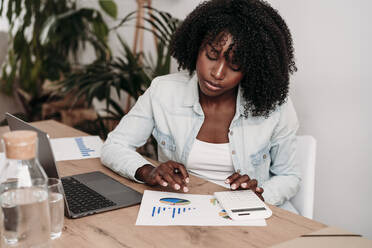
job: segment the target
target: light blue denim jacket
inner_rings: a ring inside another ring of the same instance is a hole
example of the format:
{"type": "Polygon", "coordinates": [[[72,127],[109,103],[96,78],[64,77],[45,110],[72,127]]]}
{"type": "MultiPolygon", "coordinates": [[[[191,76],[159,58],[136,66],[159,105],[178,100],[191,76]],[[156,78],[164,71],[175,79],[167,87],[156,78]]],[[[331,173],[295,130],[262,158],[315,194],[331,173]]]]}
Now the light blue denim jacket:
{"type": "MultiPolygon", "coordinates": [[[[103,146],[101,157],[102,163],[121,175],[137,181],[134,176],[137,169],[149,162],[136,152],[136,148],[144,145],[151,133],[155,137],[158,143],[158,160],[162,162],[169,160],[173,160],[183,164],[187,167],[187,162],[190,151],[204,120],[204,115],[199,100],[197,76],[190,76],[186,73],[177,73],[155,78],[151,85],[139,99],[129,113],[123,117],[119,124],[109,135],[103,146]]],[[[267,118],[261,117],[243,116],[245,103],[240,86],[237,98],[236,113],[230,125],[228,135],[234,170],[257,180],[260,187],[264,189],[263,195],[266,202],[276,205],[281,205],[295,195],[299,188],[300,182],[299,166],[295,163],[296,139],[295,134],[298,128],[298,122],[294,108],[290,99],[280,106],[267,118]]]]}

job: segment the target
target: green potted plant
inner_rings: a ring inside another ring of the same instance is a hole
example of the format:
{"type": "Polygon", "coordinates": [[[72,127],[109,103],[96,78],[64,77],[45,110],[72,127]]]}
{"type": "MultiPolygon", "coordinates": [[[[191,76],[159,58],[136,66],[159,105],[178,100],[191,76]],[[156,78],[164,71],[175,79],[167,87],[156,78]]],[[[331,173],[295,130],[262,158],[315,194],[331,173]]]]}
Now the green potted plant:
{"type": "Polygon", "coordinates": [[[121,45],[122,51],[122,56],[111,56],[104,60],[98,60],[88,65],[83,66],[82,68],[67,75],[65,79],[59,83],[61,92],[65,94],[74,93],[76,102],[83,95],[90,106],[95,98],[107,102],[104,110],[106,113],[105,117],[101,116],[97,119],[97,131],[104,139],[112,126],[108,127],[103,124],[107,120],[117,122],[126,114],[128,110],[121,107],[114,99],[111,93],[114,90],[119,100],[121,100],[124,92],[135,100],[148,88],[153,78],[160,75],[164,75],[170,73],[170,62],[171,58],[168,47],[171,36],[177,27],[180,21],[166,12],[160,11],[149,7],[145,7],[151,10],[149,16],[143,17],[145,21],[150,27],[141,26],[137,27],[151,32],[156,38],[156,60],[152,56],[141,51],[137,52],[133,52],[125,41],[116,30],[135,17],[134,16],[138,11],[132,12],[122,19],[119,25],[110,30],[116,33],[121,45]]]}
{"type": "MultiPolygon", "coordinates": [[[[29,120],[40,119],[41,104],[51,99],[43,90],[45,80],[54,81],[59,80],[73,69],[74,65],[78,64],[77,56],[86,43],[90,43],[94,48],[98,60],[109,55],[110,51],[107,45],[107,40],[109,31],[100,11],[92,8],[78,8],[76,2],[72,0],[50,0],[46,1],[38,0],[1,0],[0,14],[5,13],[10,26],[9,33],[10,40],[7,58],[3,66],[0,84],[0,90],[8,94],[17,93],[23,101],[29,120]],[[7,2],[7,9],[6,14],[4,6],[7,2]]],[[[117,13],[117,8],[113,0],[99,0],[100,7],[110,16],[116,19],[117,13]]]]}

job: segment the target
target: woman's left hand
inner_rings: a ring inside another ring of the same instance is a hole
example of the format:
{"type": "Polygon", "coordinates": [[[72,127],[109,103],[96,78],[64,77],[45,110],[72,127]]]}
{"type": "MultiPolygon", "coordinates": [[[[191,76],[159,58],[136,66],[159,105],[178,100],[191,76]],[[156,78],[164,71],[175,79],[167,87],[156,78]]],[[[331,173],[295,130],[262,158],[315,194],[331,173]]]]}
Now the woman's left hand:
{"type": "Polygon", "coordinates": [[[257,180],[256,179],[252,179],[247,175],[242,175],[236,172],[227,178],[225,181],[226,184],[230,184],[230,188],[233,190],[242,189],[251,189],[260,199],[264,201],[264,199],[262,195],[263,191],[264,191],[263,188],[257,186],[258,184],[257,180]]]}

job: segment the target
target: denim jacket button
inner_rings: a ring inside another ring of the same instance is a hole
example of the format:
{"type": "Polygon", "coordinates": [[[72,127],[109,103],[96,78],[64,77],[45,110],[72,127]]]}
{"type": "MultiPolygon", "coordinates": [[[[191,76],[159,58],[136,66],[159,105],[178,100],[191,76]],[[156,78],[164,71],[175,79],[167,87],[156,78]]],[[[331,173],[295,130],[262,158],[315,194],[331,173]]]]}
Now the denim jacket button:
{"type": "Polygon", "coordinates": [[[165,145],[165,141],[162,141],[161,144],[164,145],[165,145]]]}
{"type": "Polygon", "coordinates": [[[267,155],[265,153],[263,156],[263,159],[266,159],[267,155]]]}

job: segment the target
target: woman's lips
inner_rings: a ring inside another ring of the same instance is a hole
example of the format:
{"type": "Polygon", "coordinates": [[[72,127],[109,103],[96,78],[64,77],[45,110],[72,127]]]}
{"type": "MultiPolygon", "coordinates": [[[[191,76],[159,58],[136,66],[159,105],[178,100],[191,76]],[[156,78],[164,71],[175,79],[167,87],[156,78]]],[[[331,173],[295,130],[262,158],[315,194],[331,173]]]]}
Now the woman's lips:
{"type": "Polygon", "coordinates": [[[207,88],[212,91],[216,91],[221,89],[221,87],[215,84],[213,84],[213,83],[206,80],[204,80],[204,82],[207,88]]]}

